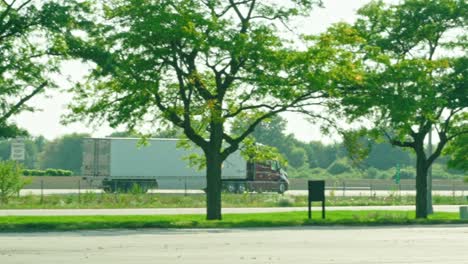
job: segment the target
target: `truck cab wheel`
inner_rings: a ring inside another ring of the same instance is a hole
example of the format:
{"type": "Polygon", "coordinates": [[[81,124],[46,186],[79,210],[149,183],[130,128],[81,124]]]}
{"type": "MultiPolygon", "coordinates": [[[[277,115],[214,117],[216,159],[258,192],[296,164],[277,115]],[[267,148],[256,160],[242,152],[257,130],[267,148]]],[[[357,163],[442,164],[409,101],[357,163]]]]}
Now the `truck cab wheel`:
{"type": "Polygon", "coordinates": [[[284,182],[280,182],[279,186],[278,191],[279,194],[283,194],[287,189],[287,187],[285,183],[284,182]]]}

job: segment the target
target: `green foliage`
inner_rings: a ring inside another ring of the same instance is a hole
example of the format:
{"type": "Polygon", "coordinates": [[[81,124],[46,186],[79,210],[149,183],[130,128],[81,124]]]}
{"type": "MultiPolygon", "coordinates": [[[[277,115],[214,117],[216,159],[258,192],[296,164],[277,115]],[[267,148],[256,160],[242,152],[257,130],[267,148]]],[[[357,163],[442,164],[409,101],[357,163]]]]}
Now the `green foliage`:
{"type": "Polygon", "coordinates": [[[379,170],[373,167],[371,167],[366,170],[366,178],[373,179],[377,179],[379,174],[379,170]]]}
{"type": "Polygon", "coordinates": [[[24,176],[73,176],[73,171],[58,169],[54,169],[38,170],[34,169],[30,170],[29,169],[25,169],[22,171],[24,176]]]}
{"type": "Polygon", "coordinates": [[[281,207],[292,207],[294,204],[294,200],[290,197],[282,197],[284,198],[280,198],[278,202],[278,206],[281,207]]]}
{"type": "Polygon", "coordinates": [[[253,137],[249,137],[244,140],[243,146],[242,144],[241,149],[241,153],[245,159],[258,162],[264,162],[274,160],[278,161],[282,166],[286,166],[288,163],[284,157],[279,152],[277,148],[270,146],[256,143],[255,139],[253,137]]]}
{"type": "Polygon", "coordinates": [[[301,212],[267,213],[245,214],[227,214],[222,221],[206,221],[202,215],[186,215],[128,216],[65,216],[61,217],[51,216],[9,216],[0,218],[0,230],[4,232],[53,231],[91,230],[108,229],[131,229],[154,228],[235,228],[260,227],[269,228],[273,227],[334,226],[354,226],[419,225],[450,224],[467,224],[468,220],[460,220],[458,213],[451,213],[439,212],[424,220],[416,220],[413,213],[406,211],[335,211],[327,212],[327,218],[308,220],[306,211],[301,212]]]}
{"type": "Polygon", "coordinates": [[[307,164],[307,155],[306,151],[302,148],[294,148],[291,152],[289,158],[289,164],[292,166],[297,167],[295,168],[302,167],[306,162],[307,164]]]}
{"type": "Polygon", "coordinates": [[[336,175],[348,172],[352,171],[351,170],[351,168],[349,164],[343,159],[339,159],[341,160],[337,160],[333,163],[327,168],[327,172],[333,175],[336,175]]]}
{"type": "Polygon", "coordinates": [[[392,145],[413,149],[417,156],[417,182],[418,202],[416,206],[419,218],[427,217],[427,190],[426,178],[428,169],[440,155],[448,142],[468,132],[467,120],[468,116],[467,64],[468,60],[465,53],[460,51],[466,49],[468,10],[468,4],[462,0],[406,0],[394,5],[386,4],[382,1],[372,1],[358,11],[359,18],[353,26],[342,22],[333,26],[318,38],[311,38],[315,41],[310,50],[314,52],[317,46],[328,49],[335,58],[333,64],[348,65],[337,80],[338,84],[334,96],[338,99],[330,105],[334,109],[341,109],[340,114],[352,121],[368,119],[373,130],[380,131],[392,145]],[[426,156],[424,147],[425,139],[432,130],[436,131],[439,140],[434,152],[426,156]]]}
{"type": "Polygon", "coordinates": [[[148,124],[168,123],[181,129],[187,138],[203,150],[206,160],[207,180],[208,218],[215,219],[221,218],[221,195],[220,174],[222,162],[238,149],[259,123],[281,112],[313,102],[317,103],[317,98],[326,96],[320,85],[313,91],[305,87],[303,79],[320,79],[324,76],[307,76],[303,66],[307,60],[304,53],[281,36],[279,26],[288,24],[289,19],[308,12],[321,1],[309,0],[296,1],[292,0],[275,3],[251,0],[243,1],[206,1],[196,0],[142,1],[129,0],[107,2],[100,15],[106,20],[106,27],[96,27],[99,33],[81,39],[79,43],[89,43],[93,46],[85,51],[77,50],[75,56],[92,60],[96,65],[87,83],[74,88],[76,94],[69,121],[82,120],[84,116],[92,121],[105,119],[114,127],[125,125],[130,129],[143,127],[148,124]],[[238,126],[236,133],[231,133],[230,128],[238,126]]]}
{"type": "Polygon", "coordinates": [[[447,165],[451,168],[462,170],[466,172],[467,170],[468,172],[468,134],[463,134],[465,135],[460,136],[450,143],[448,147],[446,148],[445,153],[446,154],[450,155],[450,160],[449,160],[447,165]]]}
{"type": "Polygon", "coordinates": [[[59,168],[72,171],[76,175],[80,175],[81,171],[83,147],[82,146],[83,139],[90,136],[87,134],[68,134],[70,135],[65,135],[52,141],[45,145],[44,151],[41,154],[39,163],[41,168],[59,168]]]}
{"type": "Polygon", "coordinates": [[[11,117],[23,111],[31,111],[35,109],[28,104],[30,99],[44,92],[45,89],[55,87],[55,83],[50,76],[59,72],[60,63],[66,56],[66,49],[58,49],[58,43],[66,34],[70,39],[74,39],[70,31],[79,29],[85,26],[83,12],[87,12],[86,7],[86,1],[66,0],[68,1],[48,0],[39,4],[32,1],[0,1],[0,8],[0,131],[0,138],[24,135],[23,131],[9,121],[11,117]]]}
{"type": "Polygon", "coordinates": [[[409,166],[413,164],[410,157],[411,153],[400,148],[398,148],[386,142],[380,143],[373,141],[371,146],[371,150],[368,156],[364,159],[363,163],[367,166],[374,167],[382,170],[386,170],[391,168],[399,164],[402,166],[409,166]]]}
{"type": "MultiPolygon", "coordinates": [[[[24,166],[27,168],[34,168],[38,166],[38,161],[40,152],[42,151],[45,143],[45,138],[41,137],[33,138],[27,137],[24,142],[25,142],[25,157],[24,166]]],[[[11,141],[7,139],[3,139],[5,140],[0,140],[0,160],[6,160],[10,159],[11,141]]]]}
{"type": "Polygon", "coordinates": [[[12,161],[0,161],[0,201],[5,204],[8,203],[10,198],[17,195],[27,182],[22,178],[22,168],[20,164],[16,162],[12,161]]]}
{"type": "MultiPolygon", "coordinates": [[[[186,196],[182,194],[142,194],[138,192],[125,194],[120,193],[114,194],[84,192],[79,196],[75,194],[64,194],[48,195],[45,197],[30,194],[12,197],[8,204],[1,204],[0,209],[46,209],[99,208],[202,208],[206,202],[203,194],[190,194],[186,196]]],[[[232,208],[240,208],[279,207],[283,206],[288,207],[303,207],[307,205],[307,195],[284,195],[268,193],[245,193],[241,195],[237,194],[223,194],[223,205],[232,208]]],[[[373,206],[396,205],[414,205],[415,197],[402,195],[374,196],[370,199],[367,195],[353,197],[345,196],[341,196],[341,191],[332,191],[326,202],[326,206],[373,206]]],[[[440,196],[434,195],[434,204],[443,205],[467,205],[468,201],[465,196],[440,196]]],[[[334,188],[340,188],[341,182],[335,181],[334,188]]]]}

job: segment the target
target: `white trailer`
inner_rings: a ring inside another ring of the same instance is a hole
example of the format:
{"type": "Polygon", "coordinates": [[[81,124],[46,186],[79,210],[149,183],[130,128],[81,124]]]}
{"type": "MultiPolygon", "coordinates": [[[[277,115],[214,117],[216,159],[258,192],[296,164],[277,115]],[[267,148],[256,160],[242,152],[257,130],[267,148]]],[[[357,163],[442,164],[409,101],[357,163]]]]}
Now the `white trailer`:
{"type": "MultiPolygon", "coordinates": [[[[127,190],[137,183],[144,191],[150,188],[171,189],[205,189],[206,183],[205,170],[198,170],[190,166],[187,157],[192,154],[202,154],[201,148],[195,147],[188,149],[177,147],[178,139],[147,139],[147,145],[138,145],[139,139],[135,138],[86,138],[83,143],[83,162],[82,171],[87,180],[100,181],[104,190],[110,192],[114,192],[118,190],[127,190]]],[[[266,191],[270,189],[269,185],[275,185],[274,189],[283,192],[287,189],[288,182],[285,173],[280,170],[277,162],[270,163],[273,171],[266,172],[264,168],[257,170],[258,166],[245,160],[238,151],[229,156],[227,160],[223,163],[222,174],[223,185],[230,191],[236,191],[257,190],[261,183],[266,186],[260,187],[266,191]],[[254,173],[247,173],[249,168],[253,169],[254,173]]]]}

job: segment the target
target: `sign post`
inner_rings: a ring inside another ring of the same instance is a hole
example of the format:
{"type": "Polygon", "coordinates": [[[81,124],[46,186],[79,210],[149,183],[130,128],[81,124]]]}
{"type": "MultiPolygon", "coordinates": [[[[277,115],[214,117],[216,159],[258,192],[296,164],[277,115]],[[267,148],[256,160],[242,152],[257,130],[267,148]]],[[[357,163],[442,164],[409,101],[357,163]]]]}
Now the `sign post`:
{"type": "Polygon", "coordinates": [[[400,184],[400,166],[397,162],[396,168],[395,181],[396,184],[400,184]]]}
{"type": "Polygon", "coordinates": [[[312,181],[308,181],[308,218],[311,219],[312,215],[311,209],[311,205],[313,201],[321,201],[322,203],[322,219],[325,219],[325,181],[323,180],[310,180],[312,181]]]}
{"type": "Polygon", "coordinates": [[[15,138],[17,139],[13,139],[11,143],[11,154],[10,156],[11,160],[20,161],[24,161],[25,159],[25,145],[24,138],[15,138]]]}

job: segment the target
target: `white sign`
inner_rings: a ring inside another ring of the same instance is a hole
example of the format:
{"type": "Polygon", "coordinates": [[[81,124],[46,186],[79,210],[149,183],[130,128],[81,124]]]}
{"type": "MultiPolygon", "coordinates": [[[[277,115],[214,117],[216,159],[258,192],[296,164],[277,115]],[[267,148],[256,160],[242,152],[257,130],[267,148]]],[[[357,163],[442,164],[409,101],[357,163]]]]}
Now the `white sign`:
{"type": "Polygon", "coordinates": [[[11,159],[14,160],[21,161],[25,160],[25,146],[24,139],[22,138],[17,138],[11,141],[11,159]]]}

